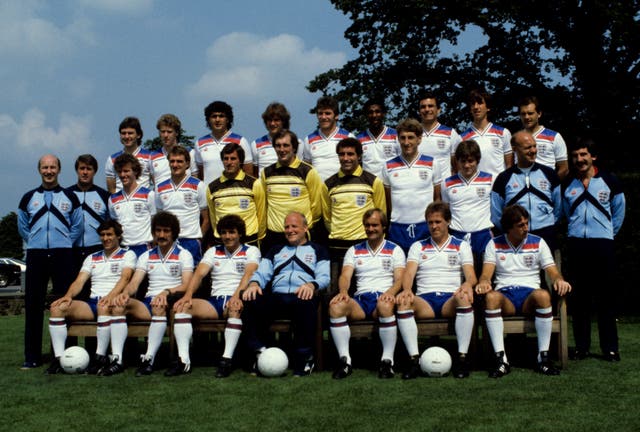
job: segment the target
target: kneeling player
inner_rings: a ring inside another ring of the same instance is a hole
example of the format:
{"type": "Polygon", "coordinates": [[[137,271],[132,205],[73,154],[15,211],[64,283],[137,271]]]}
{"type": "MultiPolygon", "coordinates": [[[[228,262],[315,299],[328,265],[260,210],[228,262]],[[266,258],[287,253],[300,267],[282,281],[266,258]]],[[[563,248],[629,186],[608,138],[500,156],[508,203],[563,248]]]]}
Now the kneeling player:
{"type": "Polygon", "coordinates": [[[407,264],[403,279],[403,291],[397,297],[397,307],[398,327],[411,359],[409,367],[402,376],[403,379],[412,379],[417,377],[420,372],[417,327],[415,317],[426,319],[440,317],[455,317],[455,327],[459,353],[454,376],[458,378],[466,378],[469,374],[467,355],[474,324],[473,303],[473,287],[476,282],[473,264],[473,257],[470,245],[466,242],[449,235],[448,230],[451,219],[451,214],[448,204],[441,202],[430,203],[426,210],[425,215],[431,237],[415,242],[410,248],[407,259],[407,264]],[[415,278],[417,288],[416,296],[412,290],[415,278]]]}
{"type": "Polygon", "coordinates": [[[227,325],[224,332],[225,348],[215,377],[221,378],[228,377],[231,371],[232,358],[242,330],[241,312],[243,305],[240,294],[247,286],[250,278],[258,267],[261,257],[259,249],[254,246],[241,244],[241,240],[245,238],[246,230],[244,221],[238,215],[228,215],[221,218],[215,226],[223,244],[208,249],[197,268],[184,297],[175,303],[174,333],[181,363],[189,364],[189,345],[193,330],[191,323],[192,318],[199,319],[217,319],[223,317],[227,318],[227,325]],[[211,272],[211,291],[210,298],[206,300],[193,298],[193,294],[198,290],[203,278],[211,272]]]}
{"type": "Polygon", "coordinates": [[[379,378],[390,378],[394,376],[393,361],[397,335],[396,319],[394,314],[396,293],[400,290],[405,263],[405,257],[401,247],[384,239],[384,231],[387,225],[386,215],[379,209],[370,209],[363,215],[363,219],[367,240],[349,248],[346,252],[339,281],[339,293],[331,300],[329,308],[330,330],[341,361],[333,374],[334,379],[343,379],[352,373],[351,357],[349,351],[350,329],[347,321],[359,321],[371,316],[379,320],[379,333],[383,349],[379,373],[379,378]],[[357,279],[357,288],[353,299],[348,293],[354,272],[357,279]]]}
{"type": "Polygon", "coordinates": [[[500,221],[505,234],[491,240],[486,247],[482,273],[475,290],[479,294],[485,294],[485,320],[495,353],[496,367],[488,375],[493,378],[499,378],[511,372],[504,350],[503,322],[502,315],[509,316],[519,313],[535,314],[535,324],[538,340],[537,372],[547,375],[559,375],[559,370],[555,368],[548,356],[553,318],[550,292],[540,288],[540,269],[544,269],[558,295],[563,296],[571,291],[571,285],[563,279],[556,267],[550,249],[542,238],[528,233],[529,213],[520,205],[513,205],[505,208],[500,221]],[[495,288],[492,290],[491,282],[495,272],[495,288]]]}
{"type": "MultiPolygon", "coordinates": [[[[191,255],[188,251],[177,244],[180,228],[179,222],[176,216],[167,212],[159,212],[152,218],[151,225],[154,240],[157,246],[145,252],[139,257],[133,277],[122,293],[116,298],[115,303],[120,306],[126,306],[126,312],[136,320],[151,321],[148,332],[146,353],[141,356],[141,363],[136,372],[136,376],[150,375],[153,371],[155,357],[164,337],[167,325],[167,296],[185,291],[191,278],[193,270],[193,260],[191,255]],[[149,287],[143,302],[130,297],[136,293],[145,276],[148,276],[149,287]]],[[[184,364],[177,362],[173,368],[187,374],[190,370],[190,364],[184,364]]]]}
{"type": "Polygon", "coordinates": [[[62,371],[59,360],[65,348],[67,333],[66,320],[75,321],[93,321],[97,318],[97,346],[94,361],[89,368],[89,373],[105,375],[122,372],[122,354],[127,335],[127,324],[122,308],[112,307],[109,301],[130,281],[137,260],[134,252],[119,247],[123,231],[121,226],[116,220],[108,220],[101,223],[97,229],[104,250],[90,255],[84,260],[81,270],[65,295],[52,303],[50,310],[49,328],[55,359],[46,371],[47,374],[55,374],[62,371]],[[88,302],[73,299],[82,291],[84,284],[91,278],[91,292],[88,302]],[[110,340],[113,360],[110,366],[107,355],[107,351],[110,340]]]}

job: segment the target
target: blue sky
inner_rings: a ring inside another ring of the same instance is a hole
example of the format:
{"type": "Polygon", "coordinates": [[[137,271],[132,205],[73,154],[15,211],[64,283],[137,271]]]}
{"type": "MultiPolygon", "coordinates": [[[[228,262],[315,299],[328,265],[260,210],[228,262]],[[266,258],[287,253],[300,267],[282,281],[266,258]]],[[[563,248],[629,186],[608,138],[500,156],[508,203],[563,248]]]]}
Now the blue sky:
{"type": "Polygon", "coordinates": [[[342,65],[357,54],[342,37],[350,22],[326,0],[231,0],[201,1],[139,0],[0,0],[0,139],[3,149],[3,166],[0,175],[4,190],[0,200],[0,217],[16,210],[22,193],[39,185],[36,162],[42,154],[53,153],[62,159],[61,185],[66,186],[75,183],[74,160],[80,153],[91,153],[98,159],[100,166],[96,182],[104,187],[104,160],[120,148],[117,126],[126,115],[140,117],[146,138],[156,136],[155,122],[160,115],[170,112],[179,116],[188,134],[200,136],[207,132],[202,110],[212,100],[225,100],[233,106],[235,118],[233,130],[252,140],[265,133],[260,115],[268,103],[274,100],[282,101],[292,113],[292,129],[303,136],[315,128],[315,117],[308,113],[318,96],[307,91],[304,86],[318,73],[342,65]]]}

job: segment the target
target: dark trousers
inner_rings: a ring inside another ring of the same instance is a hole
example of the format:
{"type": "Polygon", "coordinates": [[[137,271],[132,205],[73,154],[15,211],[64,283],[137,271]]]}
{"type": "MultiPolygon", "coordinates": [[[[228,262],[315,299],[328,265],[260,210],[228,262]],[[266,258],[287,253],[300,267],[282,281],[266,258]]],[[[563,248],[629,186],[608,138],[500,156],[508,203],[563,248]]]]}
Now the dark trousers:
{"type": "Polygon", "coordinates": [[[294,294],[281,294],[268,292],[263,295],[257,296],[256,300],[244,302],[243,318],[243,331],[247,338],[248,347],[255,352],[264,346],[270,323],[275,319],[291,319],[293,327],[293,343],[297,355],[303,357],[313,353],[313,347],[315,343],[315,339],[317,320],[318,299],[315,295],[311,300],[301,300],[294,294]]]}
{"type": "Polygon", "coordinates": [[[603,352],[618,351],[618,337],[616,323],[616,301],[619,291],[614,284],[614,240],[602,239],[583,239],[569,237],[568,242],[568,256],[569,280],[572,285],[572,291],[568,299],[573,321],[573,327],[576,349],[585,352],[590,350],[591,340],[591,315],[594,302],[597,315],[600,347],[603,352]]]}
{"type": "Polygon", "coordinates": [[[52,293],[57,297],[63,296],[75,278],[72,252],[72,248],[59,248],[57,249],[27,249],[26,265],[27,263],[25,290],[25,322],[24,353],[26,362],[41,363],[44,313],[46,295],[49,279],[52,279],[52,293]]]}

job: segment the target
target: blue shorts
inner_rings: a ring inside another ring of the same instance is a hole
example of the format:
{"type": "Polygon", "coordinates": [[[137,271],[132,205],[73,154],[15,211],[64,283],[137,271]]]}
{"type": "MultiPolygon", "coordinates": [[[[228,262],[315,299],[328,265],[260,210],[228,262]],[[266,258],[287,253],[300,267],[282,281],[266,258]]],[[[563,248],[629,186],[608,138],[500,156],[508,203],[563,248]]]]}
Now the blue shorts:
{"type": "Polygon", "coordinates": [[[475,232],[470,233],[454,230],[450,228],[449,230],[451,235],[460,239],[466,240],[470,243],[472,251],[474,255],[482,257],[484,253],[487,244],[492,238],[492,234],[490,229],[487,229],[475,232]]]}
{"type": "Polygon", "coordinates": [[[360,306],[365,313],[367,318],[371,318],[373,313],[376,309],[378,299],[382,293],[380,292],[367,292],[355,296],[354,299],[360,306]]]}
{"type": "Polygon", "coordinates": [[[146,307],[151,315],[153,316],[151,302],[154,297],[155,296],[147,296],[149,297],[145,297],[142,302],[146,307]]]}
{"type": "Polygon", "coordinates": [[[414,242],[427,238],[430,234],[428,228],[427,222],[421,222],[419,223],[411,224],[391,223],[389,229],[389,240],[401,246],[406,253],[414,242]]]}
{"type": "Polygon", "coordinates": [[[88,304],[92,311],[94,316],[94,319],[97,319],[98,314],[97,311],[97,304],[100,299],[100,297],[91,297],[85,302],[88,304]]]}
{"type": "Polygon", "coordinates": [[[202,258],[201,247],[201,243],[200,239],[188,238],[178,238],[178,244],[189,251],[193,257],[194,269],[198,265],[202,258]]]}
{"type": "Polygon", "coordinates": [[[509,286],[498,289],[498,291],[508,299],[515,306],[516,310],[516,314],[522,314],[522,307],[524,303],[529,296],[534,290],[534,288],[525,287],[517,286],[509,286]]]}
{"type": "Polygon", "coordinates": [[[444,305],[453,295],[453,293],[443,292],[432,292],[424,294],[420,294],[419,297],[426,301],[434,312],[437,319],[442,316],[442,309],[444,305]]]}
{"type": "Polygon", "coordinates": [[[215,309],[217,313],[219,318],[223,318],[223,313],[226,306],[226,304],[231,297],[232,296],[219,295],[221,296],[213,296],[208,298],[207,300],[215,309]]]}

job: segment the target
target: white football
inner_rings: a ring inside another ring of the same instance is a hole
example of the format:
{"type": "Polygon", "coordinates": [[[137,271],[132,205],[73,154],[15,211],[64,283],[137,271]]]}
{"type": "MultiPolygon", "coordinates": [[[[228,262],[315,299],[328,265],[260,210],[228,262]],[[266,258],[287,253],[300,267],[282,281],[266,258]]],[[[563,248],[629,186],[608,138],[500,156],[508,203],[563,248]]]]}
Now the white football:
{"type": "Polygon", "coordinates": [[[451,368],[452,362],[451,356],[449,354],[446,350],[438,346],[434,346],[425,350],[421,356],[419,362],[421,369],[425,374],[431,377],[442,377],[448,375],[451,368]]]}
{"type": "Polygon", "coordinates": [[[266,377],[275,377],[282,376],[288,367],[288,358],[285,352],[279,348],[275,347],[271,347],[263,351],[258,357],[257,363],[259,372],[266,377]]]}
{"type": "Polygon", "coordinates": [[[83,347],[77,346],[73,346],[66,349],[60,359],[60,364],[65,373],[72,374],[81,373],[85,371],[89,364],[90,360],[89,354],[83,347]]]}

